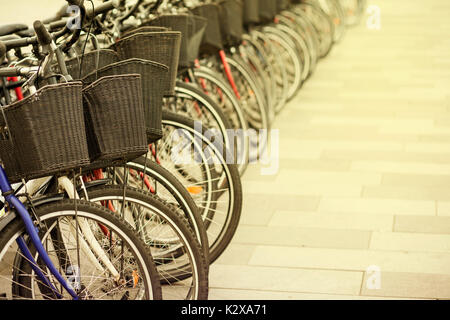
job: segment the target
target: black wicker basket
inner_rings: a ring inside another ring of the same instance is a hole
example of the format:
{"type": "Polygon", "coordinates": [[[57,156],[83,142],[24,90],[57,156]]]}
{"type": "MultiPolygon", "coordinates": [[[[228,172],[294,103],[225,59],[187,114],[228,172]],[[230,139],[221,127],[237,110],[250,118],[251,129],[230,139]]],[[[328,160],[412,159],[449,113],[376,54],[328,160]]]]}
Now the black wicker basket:
{"type": "Polygon", "coordinates": [[[2,134],[0,141],[0,156],[3,162],[8,178],[12,184],[23,179],[34,179],[64,172],[85,166],[90,163],[86,137],[82,98],[82,82],[77,82],[44,86],[34,94],[3,108],[5,116],[0,115],[2,134]],[[4,129],[7,125],[9,130],[4,129]]]}
{"type": "Polygon", "coordinates": [[[200,54],[214,54],[218,51],[223,49],[223,42],[221,30],[220,20],[220,8],[217,4],[211,3],[200,5],[191,10],[195,15],[200,16],[207,19],[207,25],[202,41],[200,49],[200,54]]]}
{"type": "Polygon", "coordinates": [[[124,38],[137,33],[154,32],[160,32],[169,31],[168,28],[164,27],[154,26],[139,26],[141,27],[134,28],[126,31],[121,34],[121,38],[124,38]]]}
{"type": "MultiPolygon", "coordinates": [[[[99,50],[95,50],[84,54],[84,56],[80,56],[70,59],[66,61],[66,65],[68,73],[72,76],[73,79],[80,79],[84,77],[88,74],[98,69],[110,64],[118,62],[119,58],[116,52],[112,50],[103,49],[99,50]]],[[[54,67],[59,68],[58,65],[54,67]]]]}
{"type": "Polygon", "coordinates": [[[156,62],[136,58],[121,61],[102,68],[94,72],[82,79],[85,84],[89,84],[101,77],[116,75],[133,74],[139,74],[141,77],[142,96],[148,144],[154,142],[162,137],[162,101],[169,71],[166,66],[156,62]]]}
{"type": "Polygon", "coordinates": [[[277,3],[277,12],[280,12],[284,10],[288,9],[291,3],[291,1],[289,0],[278,0],[276,1],[277,3]]]}
{"type": "Polygon", "coordinates": [[[243,0],[243,6],[244,4],[243,10],[243,14],[244,24],[248,25],[260,23],[259,10],[260,0],[243,0]]]}
{"type": "Polygon", "coordinates": [[[272,22],[277,13],[277,0],[260,0],[259,10],[259,14],[261,22],[272,22]]]}
{"type": "Polygon", "coordinates": [[[165,96],[173,96],[176,82],[181,40],[181,33],[174,31],[167,31],[165,32],[156,32],[136,33],[120,40],[114,46],[119,56],[122,60],[136,58],[153,61],[166,65],[169,69],[169,73],[166,74],[164,78],[160,75],[161,80],[163,81],[164,85],[161,91],[165,96]]]}
{"type": "Polygon", "coordinates": [[[146,124],[142,115],[144,113],[142,93],[141,77],[138,73],[133,75],[119,75],[103,77],[87,86],[83,90],[83,101],[86,123],[86,133],[88,144],[89,154],[91,161],[120,160],[126,161],[134,159],[146,153],[148,149],[146,133],[146,124]]]}
{"type": "Polygon", "coordinates": [[[235,0],[223,0],[219,2],[221,8],[220,13],[220,20],[222,28],[221,30],[223,38],[225,44],[229,46],[233,46],[238,44],[242,41],[242,37],[244,32],[243,23],[243,5],[241,1],[235,0]]]}
{"type": "Polygon", "coordinates": [[[207,23],[207,19],[191,14],[164,14],[144,23],[143,25],[161,26],[169,28],[171,30],[181,32],[182,36],[180,50],[179,67],[190,67],[199,55],[199,51],[207,23]]]}

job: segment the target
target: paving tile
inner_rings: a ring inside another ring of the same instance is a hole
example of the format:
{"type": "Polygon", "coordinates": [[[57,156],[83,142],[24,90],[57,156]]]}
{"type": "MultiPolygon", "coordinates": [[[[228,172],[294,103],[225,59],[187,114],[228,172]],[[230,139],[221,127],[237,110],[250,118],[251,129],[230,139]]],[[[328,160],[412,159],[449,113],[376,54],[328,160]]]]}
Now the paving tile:
{"type": "Polygon", "coordinates": [[[319,293],[301,293],[293,292],[271,291],[248,290],[236,289],[226,289],[212,288],[209,292],[209,299],[214,300],[228,300],[232,299],[257,301],[268,300],[398,300],[398,297],[375,297],[352,295],[321,294],[319,293]]]}
{"type": "Polygon", "coordinates": [[[444,150],[449,150],[450,148],[450,142],[448,143],[438,142],[432,143],[434,142],[418,142],[414,143],[406,143],[405,146],[405,151],[409,152],[413,152],[434,153],[440,153],[444,150]]]}
{"type": "Polygon", "coordinates": [[[408,216],[395,216],[394,230],[395,232],[418,233],[450,234],[450,217],[440,217],[408,216]]]}
{"type": "Polygon", "coordinates": [[[356,197],[361,195],[362,191],[362,185],[354,184],[345,184],[345,181],[342,181],[342,184],[337,183],[333,184],[319,183],[320,182],[305,184],[300,180],[296,180],[296,183],[288,182],[290,183],[282,182],[264,184],[252,181],[243,181],[243,188],[245,192],[247,190],[253,193],[261,195],[267,195],[269,194],[279,196],[285,195],[297,197],[299,203],[301,201],[301,197],[310,196],[330,196],[339,197],[337,196],[346,197],[356,197]]]}
{"type": "Polygon", "coordinates": [[[437,204],[437,215],[440,216],[450,216],[450,202],[438,201],[437,204]]]}
{"type": "Polygon", "coordinates": [[[450,165],[446,164],[415,163],[392,162],[382,161],[354,161],[351,165],[351,170],[357,171],[368,172],[398,173],[428,174],[445,175],[450,175],[450,165]]]}
{"type": "Polygon", "coordinates": [[[247,265],[254,252],[256,245],[246,245],[234,243],[230,244],[222,254],[214,263],[220,264],[243,265],[247,265]]]}
{"type": "Polygon", "coordinates": [[[446,252],[414,252],[379,250],[341,249],[285,247],[266,245],[258,245],[255,249],[249,262],[249,265],[273,267],[280,267],[335,270],[365,271],[372,266],[378,266],[382,272],[401,272],[422,273],[450,275],[450,253],[446,252]]]}
{"type": "Polygon", "coordinates": [[[450,152],[433,153],[394,151],[366,150],[368,151],[343,149],[341,150],[324,150],[321,154],[321,159],[337,159],[344,160],[363,161],[367,160],[371,162],[375,161],[398,162],[405,163],[412,162],[416,163],[418,162],[431,163],[429,164],[438,163],[447,165],[450,161],[450,152]]]}
{"type": "Polygon", "coordinates": [[[269,222],[269,226],[283,226],[311,228],[339,229],[356,230],[383,231],[391,231],[393,227],[394,216],[386,215],[379,216],[375,215],[348,214],[340,213],[330,213],[330,214],[314,212],[288,211],[276,211],[269,222]]]}
{"type": "Polygon", "coordinates": [[[359,295],[363,272],[358,272],[336,271],[281,268],[252,267],[248,266],[234,266],[213,264],[210,269],[211,280],[209,285],[213,288],[223,288],[242,289],[263,290],[269,288],[274,291],[319,293],[342,294],[359,295]]]}
{"type": "MultiPolygon", "coordinates": [[[[291,159],[285,158],[280,160],[280,167],[284,169],[293,170],[293,169],[298,170],[307,171],[311,172],[312,171],[349,171],[351,162],[348,160],[338,160],[316,159],[312,160],[308,159],[291,159]]],[[[244,178],[247,179],[247,177],[244,178]]]]}
{"type": "Polygon", "coordinates": [[[401,186],[388,186],[384,185],[382,186],[370,186],[364,187],[362,193],[363,197],[368,198],[376,198],[397,199],[420,200],[444,200],[442,201],[450,200],[450,188],[437,187],[433,187],[401,186]]]}
{"type": "Polygon", "coordinates": [[[434,201],[419,201],[407,200],[389,199],[355,198],[331,197],[323,197],[320,202],[318,210],[320,212],[358,213],[366,214],[393,215],[393,214],[422,215],[432,216],[436,214],[436,206],[434,201]]]}
{"type": "MultiPolygon", "coordinates": [[[[380,289],[370,289],[363,285],[361,294],[369,296],[385,296],[409,298],[429,298],[450,299],[450,275],[442,275],[419,273],[400,273],[381,272],[380,283],[380,289]]],[[[370,282],[374,274],[365,274],[364,283],[370,282]]]]}
{"type": "Polygon", "coordinates": [[[450,175],[440,174],[424,174],[416,173],[418,174],[409,173],[411,174],[388,173],[384,173],[382,177],[382,185],[395,186],[411,186],[418,187],[416,186],[426,187],[450,187],[450,175]]]}
{"type": "Polygon", "coordinates": [[[270,193],[262,194],[246,193],[243,203],[242,216],[241,214],[240,224],[245,225],[266,225],[269,223],[270,219],[276,210],[294,210],[296,209],[308,211],[312,211],[316,210],[319,203],[319,198],[314,196],[290,196],[285,194],[281,195],[277,195],[277,197],[272,197],[270,193]]]}
{"type": "Polygon", "coordinates": [[[345,172],[340,172],[326,171],[316,172],[297,170],[282,169],[274,181],[281,184],[298,181],[302,184],[324,184],[331,185],[335,184],[344,185],[350,185],[354,184],[359,185],[381,184],[381,174],[373,173],[345,172]]]}
{"type": "Polygon", "coordinates": [[[407,251],[416,252],[450,252],[450,235],[442,234],[430,234],[408,233],[401,233],[397,232],[393,233],[383,232],[373,232],[372,235],[370,245],[370,249],[379,250],[407,251]]]}
{"type": "Polygon", "coordinates": [[[234,243],[247,244],[260,244],[286,246],[309,247],[340,248],[367,249],[370,241],[371,231],[329,229],[290,227],[277,227],[273,226],[269,227],[251,226],[241,225],[237,231],[234,238],[234,243]]]}

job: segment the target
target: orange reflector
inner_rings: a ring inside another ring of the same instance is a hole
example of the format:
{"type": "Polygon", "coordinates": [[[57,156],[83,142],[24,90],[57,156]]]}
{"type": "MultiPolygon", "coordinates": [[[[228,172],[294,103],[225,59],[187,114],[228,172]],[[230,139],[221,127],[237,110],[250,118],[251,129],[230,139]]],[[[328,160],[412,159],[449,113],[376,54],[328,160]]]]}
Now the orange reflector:
{"type": "Polygon", "coordinates": [[[339,18],[335,18],[334,20],[334,24],[337,25],[339,25],[341,23],[339,18]]]}
{"type": "Polygon", "coordinates": [[[200,194],[202,191],[203,190],[202,187],[198,186],[190,186],[192,187],[187,187],[188,192],[191,194],[200,194]]]}
{"type": "Polygon", "coordinates": [[[139,276],[136,270],[133,270],[132,274],[133,278],[133,287],[134,289],[137,285],[139,281],[139,276]]]}

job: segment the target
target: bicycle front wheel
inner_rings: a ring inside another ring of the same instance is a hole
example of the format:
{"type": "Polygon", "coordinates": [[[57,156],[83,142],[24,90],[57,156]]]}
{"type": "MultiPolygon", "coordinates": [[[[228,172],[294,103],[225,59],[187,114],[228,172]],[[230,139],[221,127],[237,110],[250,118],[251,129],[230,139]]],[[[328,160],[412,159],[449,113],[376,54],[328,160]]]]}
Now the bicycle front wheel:
{"type": "MultiPolygon", "coordinates": [[[[43,244],[56,267],[68,283],[74,288],[80,299],[119,300],[139,300],[162,299],[161,288],[157,270],[149,249],[132,228],[123,220],[104,208],[89,202],[78,200],[63,200],[36,207],[35,213],[40,222],[40,235],[43,244]]],[[[64,299],[72,299],[48,270],[26,234],[23,222],[17,217],[2,230],[0,238],[0,293],[4,299],[56,299],[55,288],[64,299]],[[19,249],[16,241],[23,238],[27,244],[31,255],[37,263],[36,268],[32,268],[30,261],[19,249]],[[48,280],[47,282],[36,274],[35,269],[40,270],[48,280]]]]}

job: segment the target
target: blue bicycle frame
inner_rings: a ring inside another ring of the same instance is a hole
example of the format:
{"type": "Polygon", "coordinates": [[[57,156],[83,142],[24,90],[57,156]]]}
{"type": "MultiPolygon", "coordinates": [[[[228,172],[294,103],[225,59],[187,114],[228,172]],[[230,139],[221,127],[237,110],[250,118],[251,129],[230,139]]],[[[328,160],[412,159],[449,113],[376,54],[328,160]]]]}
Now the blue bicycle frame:
{"type": "MultiPolygon", "coordinates": [[[[4,170],[4,168],[0,165],[0,189],[5,199],[12,209],[13,207],[21,218],[25,225],[25,229],[42,260],[53,275],[63,287],[71,295],[73,299],[78,300],[79,298],[77,294],[61,275],[54,265],[44,247],[39,236],[38,231],[28,211],[22,202],[16,197],[4,170]]],[[[16,241],[20,250],[31,265],[33,270],[43,283],[50,288],[58,299],[62,299],[62,294],[55,288],[47,277],[42,273],[41,269],[36,262],[28,248],[22,236],[19,236],[16,241]]]]}

